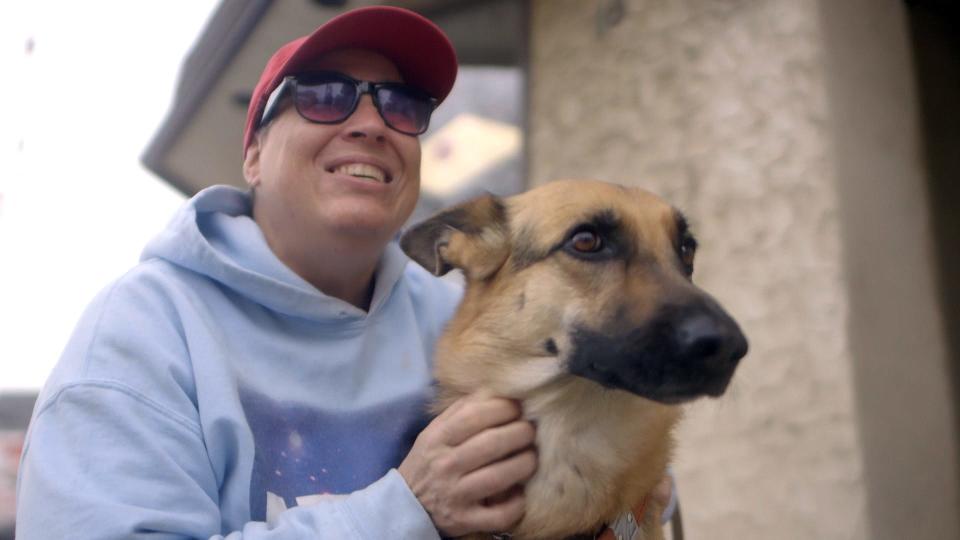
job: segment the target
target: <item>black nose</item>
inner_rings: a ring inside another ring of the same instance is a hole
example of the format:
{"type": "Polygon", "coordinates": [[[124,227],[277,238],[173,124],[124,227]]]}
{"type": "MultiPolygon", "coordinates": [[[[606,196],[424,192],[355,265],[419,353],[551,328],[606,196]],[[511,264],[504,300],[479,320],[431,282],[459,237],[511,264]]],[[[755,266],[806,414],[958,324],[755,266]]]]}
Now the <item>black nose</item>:
{"type": "Polygon", "coordinates": [[[747,349],[746,339],[733,320],[722,311],[713,309],[707,306],[700,306],[679,320],[675,327],[675,336],[678,358],[694,362],[711,371],[720,372],[731,370],[746,353],[747,349]]]}

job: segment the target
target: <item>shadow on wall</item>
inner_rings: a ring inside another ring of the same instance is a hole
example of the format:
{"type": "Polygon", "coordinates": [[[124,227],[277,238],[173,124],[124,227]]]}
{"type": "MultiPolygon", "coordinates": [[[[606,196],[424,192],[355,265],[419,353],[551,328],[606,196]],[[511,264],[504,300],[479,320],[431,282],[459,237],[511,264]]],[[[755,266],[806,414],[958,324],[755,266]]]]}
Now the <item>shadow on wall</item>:
{"type": "Polygon", "coordinates": [[[957,433],[960,433],[960,387],[960,248],[960,215],[956,212],[960,199],[960,156],[956,149],[960,146],[960,31],[960,5],[942,0],[908,1],[908,13],[922,117],[922,129],[924,133],[924,155],[928,181],[941,298],[949,342],[957,433]]]}

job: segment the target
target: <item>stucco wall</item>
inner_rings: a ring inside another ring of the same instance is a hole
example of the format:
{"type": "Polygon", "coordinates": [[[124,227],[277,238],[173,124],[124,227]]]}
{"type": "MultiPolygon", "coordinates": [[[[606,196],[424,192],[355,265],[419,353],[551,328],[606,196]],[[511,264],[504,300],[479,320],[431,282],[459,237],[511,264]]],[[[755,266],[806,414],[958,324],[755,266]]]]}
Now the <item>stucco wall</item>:
{"type": "Polygon", "coordinates": [[[668,198],[687,213],[702,244],[694,279],[730,309],[751,340],[751,349],[725,398],[693,404],[680,431],[676,466],[688,539],[864,539],[869,536],[862,454],[856,425],[850,350],[846,329],[848,307],[844,275],[836,172],[832,148],[819,12],[815,2],[791,0],[624,0],[622,19],[604,30],[596,12],[617,4],[610,1],[542,0],[531,3],[529,166],[534,185],[559,177],[592,177],[645,187],[668,198]]]}

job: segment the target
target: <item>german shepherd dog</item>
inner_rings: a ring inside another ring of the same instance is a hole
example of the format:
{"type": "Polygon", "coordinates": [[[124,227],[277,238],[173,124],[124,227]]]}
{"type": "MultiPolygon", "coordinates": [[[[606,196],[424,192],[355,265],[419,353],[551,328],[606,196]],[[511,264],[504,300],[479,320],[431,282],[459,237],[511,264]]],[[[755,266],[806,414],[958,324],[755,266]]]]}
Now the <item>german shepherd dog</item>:
{"type": "Polygon", "coordinates": [[[595,181],[555,181],[509,199],[486,195],[446,210],[409,230],[400,241],[406,254],[438,276],[456,267],[463,271],[466,287],[462,303],[437,344],[435,374],[439,386],[435,412],[442,411],[456,399],[477,390],[522,401],[523,415],[537,424],[538,470],[525,487],[526,514],[509,534],[512,539],[560,539],[584,535],[588,538],[636,516],[634,539],[663,539],[659,521],[662,509],[646,504],[647,496],[664,476],[673,444],[671,431],[681,414],[680,405],[701,396],[723,395],[739,361],[747,353],[747,341],[734,320],[707,294],[691,282],[697,244],[682,213],[648,191],[595,181]]]}

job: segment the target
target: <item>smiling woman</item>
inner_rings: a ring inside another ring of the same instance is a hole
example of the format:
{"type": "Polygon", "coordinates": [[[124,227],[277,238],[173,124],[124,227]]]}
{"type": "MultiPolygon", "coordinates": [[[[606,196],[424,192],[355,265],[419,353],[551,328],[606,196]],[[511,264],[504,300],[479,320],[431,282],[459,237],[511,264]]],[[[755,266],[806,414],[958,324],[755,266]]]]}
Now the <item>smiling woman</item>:
{"type": "MultiPolygon", "coordinates": [[[[343,298],[362,308],[366,307],[372,271],[384,245],[410,216],[419,196],[420,144],[416,137],[388,126],[371,97],[359,96],[352,112],[337,123],[317,123],[302,113],[301,107],[289,107],[277,113],[275,119],[263,114],[269,122],[256,136],[248,137],[243,175],[255,193],[253,215],[271,248],[290,268],[319,289],[343,298]],[[331,261],[327,252],[317,250],[318,244],[340,253],[350,252],[355,256],[331,261]],[[351,276],[350,282],[343,281],[343,276],[351,276]],[[385,181],[370,182],[370,177],[385,181]]],[[[402,81],[397,66],[383,55],[364,50],[344,49],[324,54],[300,69],[337,72],[364,81],[402,81]]]]}

